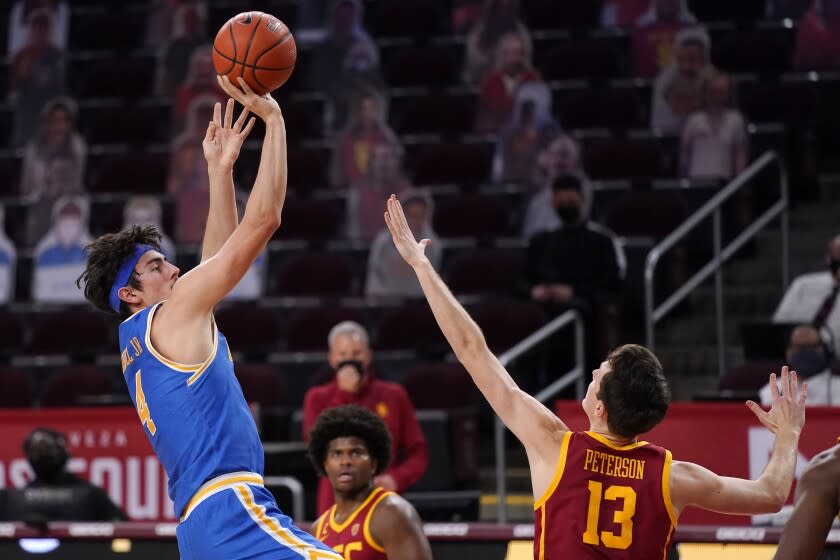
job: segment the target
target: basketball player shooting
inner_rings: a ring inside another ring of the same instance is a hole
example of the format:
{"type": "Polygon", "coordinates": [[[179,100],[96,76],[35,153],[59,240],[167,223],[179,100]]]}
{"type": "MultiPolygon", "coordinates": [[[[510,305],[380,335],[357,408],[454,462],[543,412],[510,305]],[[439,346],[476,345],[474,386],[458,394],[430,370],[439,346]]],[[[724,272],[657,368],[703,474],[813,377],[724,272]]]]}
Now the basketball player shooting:
{"type": "Polygon", "coordinates": [[[669,390],[657,357],[646,348],[636,345],[624,345],[612,351],[593,374],[582,404],[591,426],[587,432],[574,432],[540,402],[521,390],[489,349],[481,331],[434,270],[424,253],[429,240],[417,241],[408,226],[400,203],[393,195],[387,202],[386,222],[399,253],[414,270],[439,325],[458,358],[499,417],[524,445],[528,458],[535,501],[535,559],[615,559],[664,558],[680,514],[688,506],[724,513],[742,515],[777,512],[787,499],[794,474],[799,436],[804,424],[807,383],[799,389],[796,373],[782,367],[780,392],[775,374],[771,374],[772,406],[768,413],[750,400],[746,405],[775,436],[773,451],[765,470],[756,481],[720,476],[696,464],[672,460],[670,451],[637,439],[664,419],[669,401],[669,390]]]}
{"type": "Polygon", "coordinates": [[[160,252],[158,231],[153,227],[138,227],[101,237],[90,245],[86,269],[77,282],[84,283],[85,298],[98,308],[123,318],[119,331],[123,374],[144,429],[169,478],[169,495],[181,520],[176,533],[181,558],[206,560],[239,558],[272,559],[341,559],[339,555],[298,528],[280,510],[262,482],[264,452],[254,421],[234,373],[231,354],[224,336],[218,332],[213,316],[214,306],[237,285],[279,226],[287,185],[286,133],[282,112],[273,97],[255,94],[240,77],[238,88],[223,76],[219,85],[246,109],[233,122],[233,100],[229,101],[223,116],[217,103],[203,143],[210,181],[210,207],[200,265],[183,276],[160,252]],[[231,171],[254,120],[246,121],[249,111],[264,121],[266,129],[258,172],[240,224],[237,219],[231,171]]]}

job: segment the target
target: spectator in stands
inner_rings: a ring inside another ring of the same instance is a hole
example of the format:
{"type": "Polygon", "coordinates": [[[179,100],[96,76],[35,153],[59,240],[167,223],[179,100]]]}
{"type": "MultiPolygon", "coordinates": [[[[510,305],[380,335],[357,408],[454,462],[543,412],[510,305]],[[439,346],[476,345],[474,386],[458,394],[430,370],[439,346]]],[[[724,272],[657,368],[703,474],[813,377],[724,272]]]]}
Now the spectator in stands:
{"type": "Polygon", "coordinates": [[[24,150],[20,191],[21,199],[29,205],[28,219],[24,239],[28,245],[34,245],[44,234],[50,225],[51,219],[50,213],[55,200],[64,195],[79,194],[83,189],[83,179],[87,155],[87,145],[75,128],[76,114],[76,103],[68,97],[60,97],[49,102],[43,109],[37,134],[28,142],[24,150]]]}
{"type": "MultiPolygon", "coordinates": [[[[819,331],[813,326],[809,324],[797,326],[792,330],[786,352],[786,362],[792,370],[796,371],[801,381],[808,381],[808,391],[807,406],[840,406],[840,376],[834,376],[831,370],[833,352],[821,338],[819,331]]],[[[763,405],[768,406],[772,403],[772,395],[769,384],[763,387],[759,393],[763,405]]]]}
{"type": "Polygon", "coordinates": [[[158,61],[156,90],[159,95],[173,96],[180,85],[188,74],[192,52],[207,43],[206,26],[206,16],[199,5],[191,3],[183,3],[174,8],[172,32],[170,38],[160,52],[158,61]]]}
{"type": "Polygon", "coordinates": [[[346,187],[361,180],[368,174],[372,155],[376,147],[385,144],[398,145],[397,137],[386,122],[384,99],[372,89],[358,93],[352,105],[348,120],[344,129],[336,135],[330,163],[329,179],[332,187],[346,187]]]}
{"type": "Polygon", "coordinates": [[[373,148],[370,158],[370,170],[368,175],[351,185],[347,202],[347,235],[352,239],[372,240],[380,230],[386,202],[391,193],[402,193],[412,187],[403,174],[402,163],[402,147],[393,143],[382,143],[373,148]]]}
{"type": "Polygon", "coordinates": [[[53,227],[34,249],[33,300],[37,302],[58,302],[67,303],[84,301],[84,295],[75,284],[75,280],[85,269],[87,255],[85,248],[92,240],[89,230],[89,207],[87,199],[77,196],[67,196],[59,199],[53,207],[53,227]]]}
{"type": "Polygon", "coordinates": [[[333,0],[330,11],[331,17],[328,31],[325,39],[314,47],[309,77],[310,87],[326,94],[328,103],[325,113],[325,129],[330,134],[343,128],[348,118],[349,106],[356,93],[361,90],[372,89],[381,90],[384,85],[381,78],[379,53],[375,44],[363,26],[363,6],[360,0],[333,0]]]}
{"type": "MultiPolygon", "coordinates": [[[[423,476],[429,461],[426,440],[417,420],[413,406],[405,390],[398,384],[378,379],[370,367],[372,356],[368,341],[368,335],[363,326],[351,321],[345,321],[334,326],[328,336],[328,362],[335,372],[335,380],[309,389],[304,398],[302,427],[304,440],[308,441],[309,433],[318,417],[325,409],[348,404],[357,404],[378,414],[386,424],[392,439],[392,462],[387,471],[377,476],[373,483],[389,491],[403,492],[423,476]]],[[[326,478],[321,478],[318,490],[317,512],[319,516],[334,502],[332,487],[326,478]]]]}
{"type": "MultiPolygon", "coordinates": [[[[381,229],[372,242],[368,258],[365,295],[371,297],[422,297],[423,293],[415,274],[400,255],[393,243],[389,230],[385,227],[381,229]]],[[[442,258],[442,245],[432,227],[433,201],[427,193],[420,191],[411,191],[402,193],[401,198],[407,223],[417,239],[430,239],[431,243],[426,250],[426,254],[434,268],[439,269],[442,258]]]]}
{"type": "Polygon", "coordinates": [[[172,41],[175,24],[174,20],[180,6],[187,4],[194,6],[198,11],[200,18],[207,20],[207,4],[205,0],[149,0],[148,5],[145,43],[148,48],[156,49],[172,41]]]}
{"type": "Polygon", "coordinates": [[[126,202],[123,212],[123,228],[126,229],[132,226],[143,226],[154,225],[161,234],[161,242],[160,240],[161,251],[170,262],[174,262],[176,256],[174,243],[164,232],[162,214],[162,206],[159,198],[152,196],[133,196],[126,202]]]}
{"type": "Polygon", "coordinates": [[[61,50],[66,50],[69,27],[70,12],[67,2],[60,0],[17,0],[12,7],[9,14],[8,29],[7,57],[11,59],[26,45],[30,31],[29,18],[33,12],[46,11],[51,17],[52,24],[50,30],[50,43],[61,50]]]}
{"type": "Polygon", "coordinates": [[[192,53],[190,60],[189,72],[185,80],[178,88],[174,98],[172,107],[173,115],[173,130],[177,136],[185,126],[191,104],[197,97],[215,97],[218,102],[223,103],[227,102],[227,96],[218,84],[212,58],[211,47],[207,45],[196,49],[192,53]]]}
{"type": "Polygon", "coordinates": [[[583,216],[589,216],[592,198],[590,181],[583,170],[579,143],[568,134],[562,133],[555,138],[538,154],[536,170],[532,179],[534,188],[527,201],[522,226],[522,236],[527,240],[539,233],[555,230],[560,227],[561,221],[553,207],[553,184],[558,177],[570,175],[580,178],[582,184],[584,201],[583,216]]]}
{"type": "Polygon", "coordinates": [[[633,33],[633,57],[636,76],[647,77],[654,76],[672,64],[674,56],[673,50],[677,34],[685,29],[696,25],[697,19],[689,9],[687,0],[651,0],[649,8],[636,22],[636,26],[633,33]]]}
{"type": "Polygon", "coordinates": [[[714,177],[728,179],[740,174],[746,166],[748,157],[746,128],[744,118],[739,110],[732,108],[731,80],[726,74],[716,73],[706,82],[704,108],[689,117],[682,132],[680,166],[682,175],[690,177],[714,177]]]}
{"type": "Polygon", "coordinates": [[[466,64],[464,72],[465,81],[469,83],[481,84],[489,73],[497,67],[499,46],[504,36],[511,34],[520,37],[526,51],[530,53],[532,49],[528,30],[520,19],[520,0],[485,0],[484,8],[478,22],[467,36],[466,51],[466,64]]]}
{"type": "Polygon", "coordinates": [[[801,323],[814,325],[829,341],[829,345],[836,356],[840,351],[840,308],[837,304],[837,297],[840,292],[840,234],[830,239],[825,256],[826,271],[807,273],[796,277],[789,286],[773,316],[773,321],[779,323],[801,323]]]}
{"type": "Polygon", "coordinates": [[[637,20],[647,11],[650,5],[650,0],[607,0],[602,4],[601,15],[601,26],[605,28],[618,27],[631,27],[636,24],[637,20]]]}
{"type": "Polygon", "coordinates": [[[520,87],[526,83],[540,80],[540,74],[532,67],[530,44],[522,34],[510,33],[501,37],[497,48],[495,69],[489,72],[482,81],[479,95],[476,122],[476,131],[486,133],[495,133],[508,121],[513,111],[515,98],[520,87]]]}
{"type": "Polygon", "coordinates": [[[0,204],[0,304],[4,304],[8,303],[14,299],[15,281],[16,277],[15,275],[17,259],[16,260],[17,253],[13,243],[6,234],[5,225],[5,208],[0,204]]]}
{"type": "Polygon", "coordinates": [[[794,58],[794,66],[797,70],[810,71],[837,70],[840,66],[840,0],[814,0],[810,9],[806,13],[798,25],[794,58]]]}
{"type": "Polygon", "coordinates": [[[675,54],[673,62],[660,73],[656,80],[652,95],[651,127],[655,130],[668,134],[679,133],[685,121],[691,113],[701,110],[707,82],[714,70],[709,57],[710,42],[708,34],[700,27],[680,32],[675,39],[675,54]]]}
{"type": "Polygon", "coordinates": [[[560,133],[560,126],[554,118],[551,110],[552,98],[551,91],[543,81],[524,83],[517,93],[512,117],[502,129],[497,142],[493,163],[493,179],[497,182],[528,184],[532,178],[536,163],[538,153],[548,145],[549,141],[560,133]]]}
{"type": "Polygon", "coordinates": [[[591,339],[599,342],[590,349],[601,355],[618,344],[619,308],[626,262],[623,249],[614,234],[605,228],[589,221],[583,213],[584,197],[582,180],[572,175],[564,175],[554,180],[552,204],[562,224],[558,229],[541,233],[530,240],[526,254],[522,289],[527,292],[533,301],[543,304],[549,315],[553,316],[572,308],[579,310],[584,316],[591,339]]]}
{"type": "Polygon", "coordinates": [[[58,521],[126,521],[127,517],[102,489],[70,473],[66,468],[69,457],[66,437],[61,433],[49,428],[38,428],[29,434],[23,444],[23,451],[36,478],[24,487],[0,491],[0,521],[21,521],[45,527],[47,522],[58,521]]]}
{"type": "Polygon", "coordinates": [[[453,32],[460,35],[467,34],[477,26],[482,19],[483,9],[483,4],[482,0],[454,0],[452,8],[451,23],[453,32]]]}
{"type": "Polygon", "coordinates": [[[767,0],[766,14],[768,18],[782,19],[787,18],[799,20],[813,4],[814,0],[767,0]]]}
{"type": "Polygon", "coordinates": [[[209,177],[203,156],[201,144],[204,136],[203,125],[212,119],[213,107],[217,100],[212,96],[202,96],[193,100],[184,132],[173,141],[168,177],[167,190],[175,199],[176,213],[176,228],[175,235],[177,243],[194,244],[202,243],[209,204],[209,177]]]}
{"type": "Polygon", "coordinates": [[[52,26],[51,16],[49,12],[42,10],[31,12],[28,17],[29,29],[28,40],[12,59],[10,70],[9,97],[13,110],[13,123],[12,146],[22,146],[34,135],[41,112],[48,101],[64,93],[65,89],[65,52],[51,42],[52,26]]]}

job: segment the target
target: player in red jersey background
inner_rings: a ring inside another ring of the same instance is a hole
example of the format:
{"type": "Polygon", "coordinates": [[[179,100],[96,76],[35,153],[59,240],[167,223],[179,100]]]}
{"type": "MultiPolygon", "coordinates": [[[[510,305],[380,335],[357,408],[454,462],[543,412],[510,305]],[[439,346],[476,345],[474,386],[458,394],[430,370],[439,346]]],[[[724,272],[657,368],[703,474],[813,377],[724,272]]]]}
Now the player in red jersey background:
{"type": "Polygon", "coordinates": [[[320,415],[310,433],[309,456],[317,471],[328,479],[334,493],[335,503],[320,516],[310,530],[314,536],[343,555],[345,560],[432,560],[430,546],[424,534],[421,521],[414,507],[403,498],[374,484],[374,477],[387,469],[391,454],[391,439],[385,423],[378,415],[357,405],[347,405],[328,409],[320,415]]]}
{"type": "Polygon", "coordinates": [[[807,383],[800,390],[795,373],[782,368],[780,392],[775,374],[771,374],[772,406],[768,413],[753,401],[745,403],[775,436],[774,450],[762,475],[756,481],[721,476],[693,463],[673,461],[668,451],[637,440],[639,434],[649,431],[666,416],[670,395],[660,362],[646,347],[628,344],[614,350],[593,374],[582,405],[591,425],[588,432],[573,432],[543,404],[521,390],[489,349],[480,329],[448,289],[423,253],[430,240],[417,241],[407,224],[399,201],[393,195],[388,201],[385,219],[398,251],[416,273],[439,326],[461,362],[500,418],[524,445],[529,461],[536,513],[534,554],[537,560],[568,558],[599,559],[663,558],[681,510],[690,506],[731,514],[758,514],[778,511],[787,499],[794,474],[799,436],[804,424],[807,383]]]}

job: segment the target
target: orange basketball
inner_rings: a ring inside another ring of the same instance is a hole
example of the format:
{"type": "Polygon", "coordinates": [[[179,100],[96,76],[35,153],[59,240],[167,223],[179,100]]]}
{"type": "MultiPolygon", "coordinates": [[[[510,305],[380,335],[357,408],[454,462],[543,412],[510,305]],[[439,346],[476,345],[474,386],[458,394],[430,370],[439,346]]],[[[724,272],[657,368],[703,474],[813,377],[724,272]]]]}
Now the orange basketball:
{"type": "Polygon", "coordinates": [[[296,60],[296,46],[294,38],[286,25],[274,16],[257,11],[239,13],[226,22],[218,32],[214,40],[212,57],[216,72],[220,75],[227,75],[234,85],[238,85],[236,78],[241,76],[250,87],[258,94],[265,94],[283,85],[289,78],[294,68],[296,60]]]}

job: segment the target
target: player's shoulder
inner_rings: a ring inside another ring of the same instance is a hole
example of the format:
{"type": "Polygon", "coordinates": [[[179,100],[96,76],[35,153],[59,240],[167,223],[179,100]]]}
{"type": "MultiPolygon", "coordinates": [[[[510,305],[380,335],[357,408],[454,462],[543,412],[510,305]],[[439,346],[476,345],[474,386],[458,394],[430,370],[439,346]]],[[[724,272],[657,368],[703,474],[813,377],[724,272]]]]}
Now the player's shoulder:
{"type": "Polygon", "coordinates": [[[800,483],[830,483],[834,485],[840,485],[840,443],[817,454],[806,466],[802,474],[800,483]]]}
{"type": "Polygon", "coordinates": [[[381,527],[385,525],[402,525],[414,523],[420,523],[419,515],[413,505],[403,497],[394,492],[386,492],[384,496],[378,501],[375,508],[371,513],[371,523],[381,527]]]}

